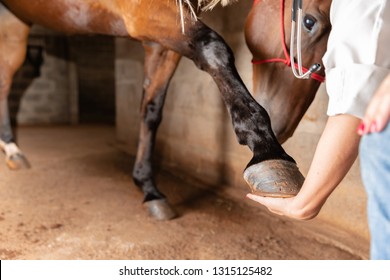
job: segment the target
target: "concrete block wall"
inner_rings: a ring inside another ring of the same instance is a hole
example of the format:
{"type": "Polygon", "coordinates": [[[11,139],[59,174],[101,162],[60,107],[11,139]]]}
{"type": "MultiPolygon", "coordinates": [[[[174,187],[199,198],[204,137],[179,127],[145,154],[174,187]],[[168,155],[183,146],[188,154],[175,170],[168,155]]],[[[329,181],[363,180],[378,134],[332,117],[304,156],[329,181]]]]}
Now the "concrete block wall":
{"type": "Polygon", "coordinates": [[[55,124],[76,124],[80,122],[115,124],[115,51],[114,38],[102,36],[66,36],[35,25],[31,30],[28,43],[30,51],[28,53],[36,52],[37,46],[42,49],[43,62],[40,68],[40,75],[36,77],[34,65],[28,55],[23,65],[15,75],[9,100],[13,121],[20,125],[55,124]]]}
{"type": "Polygon", "coordinates": [[[115,79],[116,95],[116,135],[119,145],[130,154],[135,155],[137,148],[139,128],[140,118],[139,110],[142,98],[143,72],[143,67],[144,53],[141,44],[137,42],[122,38],[117,38],[116,43],[115,79]]]}
{"type": "MultiPolygon", "coordinates": [[[[176,172],[213,185],[226,184],[240,189],[244,198],[248,189],[242,177],[242,172],[251,157],[251,153],[247,147],[241,146],[237,143],[228,115],[213,80],[205,73],[196,68],[192,61],[183,58],[171,82],[163,115],[163,120],[158,132],[155,158],[156,162],[176,172]]],[[[117,137],[122,146],[130,153],[135,155],[138,139],[139,120],[139,107],[142,94],[143,60],[143,50],[137,42],[120,39],[116,43],[117,58],[116,62],[117,122],[117,137]]],[[[367,241],[369,237],[366,218],[365,193],[360,178],[359,165],[357,161],[347,177],[333,194],[325,205],[317,220],[322,220],[348,231],[367,241]]],[[[204,21],[222,35],[234,51],[238,70],[244,82],[250,91],[252,90],[252,74],[251,57],[244,40],[243,27],[246,16],[252,4],[252,1],[243,1],[226,8],[218,8],[201,16],[204,21]]],[[[307,173],[319,138],[327,120],[326,109],[328,101],[324,86],[321,88],[315,100],[293,136],[284,146],[289,154],[295,158],[303,174],[307,173]]]]}
{"type": "Polygon", "coordinates": [[[33,29],[29,41],[29,45],[42,47],[43,64],[40,69],[40,76],[36,77],[34,68],[32,62],[27,59],[19,71],[15,75],[13,84],[10,95],[10,102],[11,113],[18,124],[26,124],[30,125],[35,124],[68,123],[70,118],[69,82],[68,73],[68,67],[66,45],[66,38],[58,36],[51,36],[40,30],[33,29]]]}

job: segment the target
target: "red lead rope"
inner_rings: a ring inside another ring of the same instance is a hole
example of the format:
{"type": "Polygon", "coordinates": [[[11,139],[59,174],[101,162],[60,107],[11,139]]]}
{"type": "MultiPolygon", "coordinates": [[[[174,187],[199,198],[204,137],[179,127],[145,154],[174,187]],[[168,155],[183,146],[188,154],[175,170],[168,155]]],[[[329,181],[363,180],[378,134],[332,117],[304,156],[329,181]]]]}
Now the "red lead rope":
{"type": "MultiPolygon", "coordinates": [[[[283,63],[288,66],[291,67],[290,55],[289,54],[286,46],[285,39],[284,18],[284,0],[280,0],[281,10],[280,8],[281,26],[281,35],[282,45],[284,53],[285,58],[274,58],[262,60],[252,60],[252,63],[257,65],[261,64],[270,63],[283,63]]],[[[319,74],[313,73],[312,72],[311,77],[312,78],[322,83],[323,82],[325,81],[325,76],[319,74]]],[[[302,67],[302,68],[305,74],[309,70],[305,67],[302,67]]],[[[258,4],[261,0],[254,0],[254,5],[258,4]]],[[[298,67],[297,63],[294,63],[295,68],[298,69],[298,67]]]]}

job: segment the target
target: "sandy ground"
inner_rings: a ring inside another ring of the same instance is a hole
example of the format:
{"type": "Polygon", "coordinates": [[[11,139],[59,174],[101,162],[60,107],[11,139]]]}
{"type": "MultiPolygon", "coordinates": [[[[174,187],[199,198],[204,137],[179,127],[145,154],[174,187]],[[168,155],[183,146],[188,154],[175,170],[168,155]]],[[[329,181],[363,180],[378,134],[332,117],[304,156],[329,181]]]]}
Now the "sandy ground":
{"type": "Polygon", "coordinates": [[[223,185],[218,193],[207,186],[181,179],[160,168],[157,177],[160,187],[167,195],[180,214],[179,218],[166,222],[156,221],[149,217],[142,205],[142,193],[135,187],[130,176],[134,159],[116,148],[114,127],[66,126],[62,127],[27,127],[18,129],[19,143],[33,165],[31,170],[9,171],[4,164],[0,165],[0,259],[363,259],[368,257],[368,244],[352,234],[331,227],[318,220],[307,222],[297,222],[275,216],[245,199],[245,191],[223,185]]]}

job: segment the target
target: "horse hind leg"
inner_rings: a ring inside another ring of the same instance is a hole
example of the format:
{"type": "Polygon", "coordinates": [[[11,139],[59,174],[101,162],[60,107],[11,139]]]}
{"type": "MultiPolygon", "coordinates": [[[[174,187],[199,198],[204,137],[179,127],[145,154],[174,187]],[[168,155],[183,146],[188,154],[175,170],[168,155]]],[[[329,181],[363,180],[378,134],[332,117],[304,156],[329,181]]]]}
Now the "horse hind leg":
{"type": "Polygon", "coordinates": [[[26,169],[30,168],[30,164],[28,160],[23,153],[15,143],[10,122],[10,118],[8,110],[8,103],[6,99],[4,100],[0,100],[0,149],[4,152],[6,159],[6,163],[8,167],[12,170],[26,169]]]}
{"type": "Polygon", "coordinates": [[[11,13],[0,3],[0,86],[0,148],[5,154],[6,158],[6,162],[9,168],[14,170],[24,168],[29,168],[30,164],[19,148],[16,145],[12,131],[8,106],[8,96],[10,91],[13,75],[22,64],[25,58],[27,42],[27,38],[29,30],[29,26],[17,18],[11,13]]]}
{"type": "Polygon", "coordinates": [[[144,203],[151,215],[158,220],[167,220],[175,218],[177,214],[169,204],[166,199],[165,195],[160,192],[157,187],[155,181],[152,163],[152,157],[155,144],[156,134],[159,125],[162,119],[162,111],[168,86],[181,57],[179,54],[164,48],[160,45],[155,43],[144,43],[145,55],[143,97],[141,108],[141,120],[139,141],[135,165],[133,171],[133,178],[136,184],[141,188],[144,193],[144,203]]]}

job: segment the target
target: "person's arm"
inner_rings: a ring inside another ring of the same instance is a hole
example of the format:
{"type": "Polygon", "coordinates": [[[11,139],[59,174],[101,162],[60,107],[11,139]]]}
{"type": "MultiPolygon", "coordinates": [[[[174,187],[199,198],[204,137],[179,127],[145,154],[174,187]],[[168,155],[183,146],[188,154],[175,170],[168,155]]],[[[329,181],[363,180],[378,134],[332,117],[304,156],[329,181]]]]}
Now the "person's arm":
{"type": "Polygon", "coordinates": [[[321,208],[329,196],[345,176],[351,167],[357,157],[360,137],[356,132],[360,119],[349,115],[337,115],[329,118],[323,133],[318,144],[308,173],[304,183],[299,193],[295,197],[289,198],[278,198],[264,197],[248,194],[247,197],[264,205],[272,212],[280,215],[284,215],[292,218],[304,220],[314,218],[319,212],[321,208]]]}
{"type": "Polygon", "coordinates": [[[363,135],[369,133],[378,132],[382,131],[386,126],[389,121],[390,117],[390,73],[383,81],[368,105],[365,115],[359,127],[358,134],[363,135]]]}

